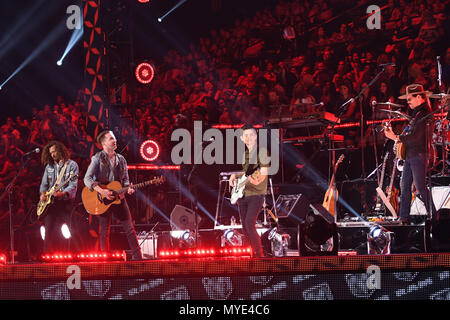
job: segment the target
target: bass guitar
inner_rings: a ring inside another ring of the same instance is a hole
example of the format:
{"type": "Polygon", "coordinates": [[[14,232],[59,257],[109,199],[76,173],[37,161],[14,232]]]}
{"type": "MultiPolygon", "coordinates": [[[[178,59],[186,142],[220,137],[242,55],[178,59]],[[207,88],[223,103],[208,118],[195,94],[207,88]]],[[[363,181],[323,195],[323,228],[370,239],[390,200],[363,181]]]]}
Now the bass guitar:
{"type": "MultiPolygon", "coordinates": [[[[236,204],[239,199],[243,197],[244,193],[244,189],[249,182],[248,178],[250,177],[244,174],[236,181],[231,191],[231,195],[230,200],[231,204],[236,204]]],[[[255,171],[254,173],[249,176],[251,176],[256,179],[260,176],[260,171],[255,171]]]]}
{"type": "Polygon", "coordinates": [[[71,172],[69,178],[59,185],[56,185],[52,186],[50,190],[45,193],[46,198],[42,201],[41,199],[37,205],[37,213],[38,219],[40,219],[44,218],[48,210],[47,210],[49,206],[53,203],[54,194],[58,191],[60,191],[66,187],[71,181],[75,181],[78,177],[78,175],[71,172]]]}
{"type": "Polygon", "coordinates": [[[120,196],[128,191],[129,188],[137,189],[152,184],[161,184],[165,181],[165,177],[161,176],[135,185],[124,187],[117,181],[113,181],[106,185],[98,185],[103,189],[107,189],[113,191],[113,199],[108,199],[104,197],[98,192],[94,190],[90,191],[88,187],[84,187],[81,195],[83,204],[87,212],[93,215],[100,215],[107,211],[111,205],[116,204],[120,204],[121,200],[120,196]]]}
{"type": "Polygon", "coordinates": [[[323,204],[322,204],[325,209],[327,209],[334,217],[336,210],[336,202],[338,198],[338,192],[335,186],[335,174],[339,165],[343,160],[344,158],[344,154],[342,154],[339,158],[335,165],[334,171],[331,179],[330,184],[325,194],[323,204]]]}

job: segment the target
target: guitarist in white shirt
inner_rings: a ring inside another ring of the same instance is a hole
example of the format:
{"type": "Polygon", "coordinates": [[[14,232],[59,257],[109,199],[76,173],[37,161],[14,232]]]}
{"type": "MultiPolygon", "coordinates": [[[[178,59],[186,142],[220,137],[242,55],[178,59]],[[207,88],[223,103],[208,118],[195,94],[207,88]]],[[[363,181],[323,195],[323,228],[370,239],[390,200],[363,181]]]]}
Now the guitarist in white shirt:
{"type": "Polygon", "coordinates": [[[270,159],[267,154],[267,150],[263,148],[258,148],[257,139],[257,134],[256,129],[248,125],[242,127],[242,134],[240,138],[246,146],[244,155],[243,170],[240,174],[232,174],[229,180],[230,186],[234,187],[240,177],[242,177],[244,174],[248,176],[242,198],[237,200],[243,232],[245,236],[252,246],[253,256],[260,257],[264,256],[260,238],[256,229],[256,222],[262,207],[267,190],[267,182],[268,168],[270,164],[270,159]]]}
{"type": "MultiPolygon", "coordinates": [[[[58,241],[58,236],[61,235],[61,226],[68,221],[73,204],[73,199],[75,199],[77,190],[77,178],[67,184],[64,188],[53,193],[53,202],[47,207],[43,218],[45,230],[44,247],[44,252],[54,252],[63,249],[58,241]]],[[[47,193],[56,183],[59,177],[59,186],[63,180],[69,179],[71,175],[75,176],[79,174],[79,169],[77,163],[70,159],[70,155],[68,150],[61,142],[55,141],[50,141],[44,148],[41,157],[41,162],[45,167],[43,176],[41,180],[40,189],[40,201],[47,201],[47,193]],[[64,173],[60,178],[59,175],[64,167],[64,173]]]]}
{"type": "MultiPolygon", "coordinates": [[[[127,163],[123,156],[115,152],[117,145],[117,141],[112,131],[106,130],[100,133],[97,138],[97,142],[101,145],[103,150],[96,153],[92,158],[84,178],[84,184],[91,190],[97,191],[100,195],[109,200],[115,199],[113,193],[110,189],[103,188],[99,185],[106,185],[110,182],[115,181],[119,181],[123,187],[130,186],[127,163]]],[[[132,260],[141,260],[142,256],[141,251],[133,224],[130,211],[124,196],[121,199],[120,204],[113,205],[105,212],[98,216],[100,228],[99,237],[99,246],[101,251],[109,251],[109,240],[112,215],[119,219],[126,235],[129,246],[132,252],[132,260]]],[[[132,194],[136,191],[130,187],[127,191],[128,194],[132,194]]]]}

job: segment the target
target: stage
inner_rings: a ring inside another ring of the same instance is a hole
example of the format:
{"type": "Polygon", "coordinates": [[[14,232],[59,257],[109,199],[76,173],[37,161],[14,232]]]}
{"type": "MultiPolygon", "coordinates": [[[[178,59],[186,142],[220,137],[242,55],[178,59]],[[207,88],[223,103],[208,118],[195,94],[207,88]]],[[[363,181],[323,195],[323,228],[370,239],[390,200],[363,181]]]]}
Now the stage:
{"type": "Polygon", "coordinates": [[[361,255],[291,257],[269,258],[232,257],[161,259],[137,261],[46,263],[0,265],[0,299],[87,300],[95,299],[106,300],[238,300],[331,300],[352,299],[375,300],[410,300],[417,299],[448,300],[450,296],[450,253],[425,253],[419,254],[361,255]]]}

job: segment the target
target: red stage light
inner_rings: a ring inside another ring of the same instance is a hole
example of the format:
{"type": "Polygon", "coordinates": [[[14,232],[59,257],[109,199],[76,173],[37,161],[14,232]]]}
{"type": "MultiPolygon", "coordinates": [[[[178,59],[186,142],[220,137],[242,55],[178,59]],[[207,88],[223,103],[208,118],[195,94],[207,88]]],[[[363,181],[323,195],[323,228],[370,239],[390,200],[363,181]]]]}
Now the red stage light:
{"type": "Polygon", "coordinates": [[[140,149],[140,154],[143,159],[147,161],[153,161],[157,159],[160,153],[160,148],[157,142],[156,142],[152,140],[146,140],[141,144],[140,149]]]}
{"type": "Polygon", "coordinates": [[[186,257],[206,257],[229,256],[251,256],[252,252],[251,247],[230,247],[221,249],[217,251],[212,248],[208,249],[206,248],[190,249],[186,249],[180,252],[180,251],[176,249],[172,250],[163,250],[159,252],[159,257],[164,258],[176,258],[181,256],[186,257]]]}
{"type": "Polygon", "coordinates": [[[157,165],[141,164],[137,164],[135,165],[127,165],[128,170],[180,170],[180,165],[163,165],[161,166],[157,165]]]}
{"type": "Polygon", "coordinates": [[[6,261],[7,259],[5,254],[0,254],[0,264],[6,264],[6,261]]]}
{"type": "Polygon", "coordinates": [[[100,253],[96,252],[89,253],[80,253],[76,255],[69,253],[55,253],[43,254],[40,259],[46,262],[55,262],[76,261],[86,261],[90,262],[99,261],[126,261],[126,253],[122,252],[105,253],[105,252],[100,253]]]}
{"type": "Polygon", "coordinates": [[[151,1],[149,0],[138,0],[138,2],[143,3],[147,3],[151,1]]]}
{"type": "Polygon", "coordinates": [[[144,62],[139,64],[136,68],[135,73],[136,78],[139,82],[143,84],[147,84],[151,82],[154,76],[154,69],[152,65],[148,63],[144,62]]]}

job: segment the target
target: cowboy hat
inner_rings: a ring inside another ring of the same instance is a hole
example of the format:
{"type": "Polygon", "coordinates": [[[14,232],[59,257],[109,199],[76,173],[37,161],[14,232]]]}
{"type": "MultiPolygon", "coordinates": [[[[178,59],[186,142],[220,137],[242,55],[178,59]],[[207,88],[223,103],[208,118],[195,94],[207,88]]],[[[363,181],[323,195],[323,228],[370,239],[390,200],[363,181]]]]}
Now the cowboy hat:
{"type": "Polygon", "coordinates": [[[423,86],[420,84],[411,84],[406,87],[406,92],[405,94],[398,97],[400,99],[407,99],[408,94],[409,95],[413,95],[424,94],[428,96],[432,94],[432,92],[428,91],[424,91],[423,86]]]}

